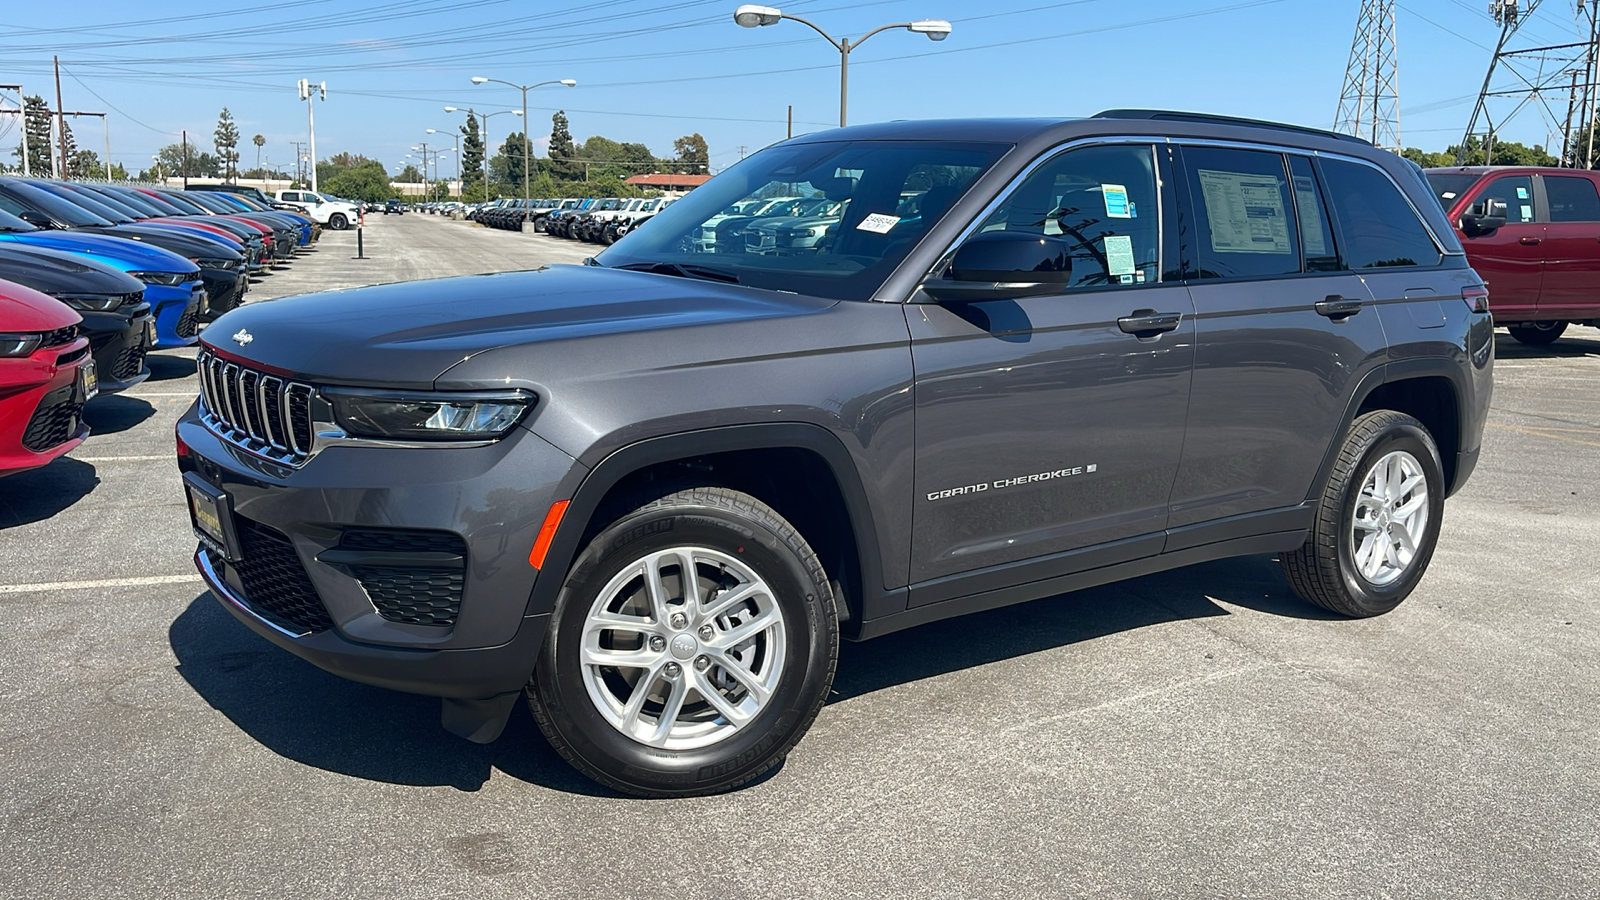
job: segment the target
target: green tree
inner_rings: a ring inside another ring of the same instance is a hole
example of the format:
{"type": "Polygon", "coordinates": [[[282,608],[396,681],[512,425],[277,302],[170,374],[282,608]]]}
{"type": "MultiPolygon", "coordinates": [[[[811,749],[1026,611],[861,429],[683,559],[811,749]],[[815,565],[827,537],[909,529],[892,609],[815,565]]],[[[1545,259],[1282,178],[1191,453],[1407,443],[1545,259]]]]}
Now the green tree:
{"type": "Polygon", "coordinates": [[[239,138],[239,130],[228,108],[224,107],[220,112],[218,122],[213,135],[215,148],[217,152],[216,157],[220,164],[224,181],[236,182],[238,175],[238,163],[240,156],[237,146],[239,138]]]}
{"type": "MultiPolygon", "coordinates": [[[[70,167],[71,161],[77,152],[77,148],[72,130],[65,117],[60,117],[60,147],[63,165],[70,167]]],[[[70,171],[63,173],[70,178],[70,171]]]]}
{"type": "Polygon", "coordinates": [[[469,113],[466,117],[466,124],[460,126],[461,138],[461,161],[463,188],[463,198],[471,194],[477,201],[484,198],[484,169],[485,148],[479,126],[477,117],[469,113]]]}
{"type": "Polygon", "coordinates": [[[102,179],[106,177],[106,172],[103,164],[94,150],[83,149],[75,152],[68,158],[67,175],[68,179],[102,179]]]}
{"type": "Polygon", "coordinates": [[[706,140],[698,132],[681,137],[674,142],[676,169],[680,172],[688,174],[707,174],[709,170],[709,150],[706,140]]]}
{"type": "Polygon", "coordinates": [[[182,176],[186,170],[189,177],[200,177],[205,178],[216,177],[221,173],[218,158],[209,153],[200,152],[192,142],[187,145],[187,159],[185,159],[184,144],[174,142],[159,149],[158,154],[163,172],[170,177],[182,176]]]}
{"type": "Polygon", "coordinates": [[[22,170],[23,146],[27,148],[27,168],[32,175],[49,177],[52,168],[51,163],[53,150],[51,121],[53,116],[41,96],[26,96],[24,103],[24,114],[23,141],[11,155],[16,159],[18,171],[22,170]]]}
{"type": "Polygon", "coordinates": [[[524,133],[511,133],[501,147],[500,152],[490,161],[492,177],[506,192],[520,195],[523,180],[524,146],[527,145],[528,159],[534,167],[530,177],[538,171],[538,161],[532,157],[531,147],[524,133]]]}
{"type": "Polygon", "coordinates": [[[110,179],[113,181],[127,181],[129,178],[126,168],[120,163],[112,163],[110,170],[110,179]]]}
{"type": "Polygon", "coordinates": [[[391,181],[398,183],[420,183],[423,179],[419,170],[412,164],[407,164],[402,171],[394,176],[391,181]]]}
{"type": "Polygon", "coordinates": [[[569,161],[576,155],[576,148],[570,132],[569,123],[564,111],[558,110],[552,117],[552,129],[548,151],[552,176],[559,180],[574,180],[581,177],[583,172],[582,166],[569,161]]]}
{"type": "Polygon", "coordinates": [[[386,200],[395,195],[383,165],[376,161],[368,160],[354,166],[340,169],[331,178],[323,179],[319,170],[319,188],[328,193],[351,200],[372,201],[386,200]]]}

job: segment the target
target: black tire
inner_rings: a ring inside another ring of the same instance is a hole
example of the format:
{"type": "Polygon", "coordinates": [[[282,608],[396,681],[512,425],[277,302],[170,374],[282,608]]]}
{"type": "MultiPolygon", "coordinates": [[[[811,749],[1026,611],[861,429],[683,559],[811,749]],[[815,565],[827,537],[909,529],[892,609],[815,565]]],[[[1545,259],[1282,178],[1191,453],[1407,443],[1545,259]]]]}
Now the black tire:
{"type": "Polygon", "coordinates": [[[1518,324],[1508,326],[1509,334],[1519,342],[1526,345],[1541,346],[1550,344],[1561,337],[1567,327],[1568,322],[1542,322],[1518,324]]]}
{"type": "Polygon", "coordinates": [[[1413,591],[1425,572],[1436,545],[1443,514],[1444,481],[1436,442],[1418,420],[1397,411],[1381,410],[1362,415],[1353,422],[1343,442],[1320,501],[1315,523],[1301,548],[1280,554],[1280,563],[1291,588],[1300,598],[1330,611],[1352,617],[1371,617],[1392,611],[1413,591]],[[1391,451],[1407,451],[1419,464],[1425,479],[1430,514],[1410,565],[1393,582],[1375,585],[1361,574],[1355,562],[1355,548],[1350,536],[1363,481],[1374,465],[1391,451]]]}
{"type": "Polygon", "coordinates": [[[329,221],[329,227],[335,230],[344,230],[348,228],[348,218],[342,214],[334,214],[329,221]]]}
{"type": "Polygon", "coordinates": [[[644,503],[611,523],[588,543],[569,571],[555,606],[548,635],[526,693],[532,715],[553,747],[578,770],[603,785],[635,796],[663,798],[702,795],[730,790],[761,777],[779,764],[812,724],[826,697],[836,669],[839,641],[836,609],[827,574],[803,537],[771,508],[749,495],[718,487],[695,487],[644,503]],[[709,746],[682,750],[656,749],[626,736],[602,716],[589,694],[579,654],[580,636],[592,605],[612,578],[653,552],[684,545],[710,548],[745,563],[770,586],[774,603],[783,615],[785,661],[769,700],[748,724],[709,746]]]}

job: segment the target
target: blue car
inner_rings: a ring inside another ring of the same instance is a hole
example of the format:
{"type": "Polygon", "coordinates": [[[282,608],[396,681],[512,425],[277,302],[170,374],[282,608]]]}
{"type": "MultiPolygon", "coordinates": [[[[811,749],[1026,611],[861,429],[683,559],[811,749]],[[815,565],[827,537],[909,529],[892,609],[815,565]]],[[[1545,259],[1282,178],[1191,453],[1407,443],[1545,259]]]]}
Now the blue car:
{"type": "Polygon", "coordinates": [[[298,247],[310,246],[313,236],[313,222],[308,217],[295,213],[267,208],[259,208],[248,199],[232,193],[218,191],[216,192],[205,192],[208,197],[222,201],[241,212],[260,213],[271,213],[296,224],[300,230],[298,247]]]}
{"type": "Polygon", "coordinates": [[[10,242],[80,254],[134,276],[145,284],[145,298],[156,318],[156,337],[152,347],[161,348],[192,345],[197,342],[200,317],[204,309],[205,294],[198,265],[174,253],[142,242],[88,233],[37,229],[15,216],[0,210],[0,242],[10,242]]]}

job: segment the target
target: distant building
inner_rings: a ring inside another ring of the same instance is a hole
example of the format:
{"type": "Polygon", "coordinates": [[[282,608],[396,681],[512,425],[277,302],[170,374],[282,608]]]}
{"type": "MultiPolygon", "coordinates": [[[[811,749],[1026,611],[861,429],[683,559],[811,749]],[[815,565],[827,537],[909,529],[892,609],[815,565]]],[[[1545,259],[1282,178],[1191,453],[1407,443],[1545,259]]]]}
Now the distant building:
{"type": "Polygon", "coordinates": [[[682,195],[712,179],[710,175],[679,174],[674,173],[654,173],[630,176],[625,180],[627,184],[641,188],[659,190],[669,195],[682,195]]]}

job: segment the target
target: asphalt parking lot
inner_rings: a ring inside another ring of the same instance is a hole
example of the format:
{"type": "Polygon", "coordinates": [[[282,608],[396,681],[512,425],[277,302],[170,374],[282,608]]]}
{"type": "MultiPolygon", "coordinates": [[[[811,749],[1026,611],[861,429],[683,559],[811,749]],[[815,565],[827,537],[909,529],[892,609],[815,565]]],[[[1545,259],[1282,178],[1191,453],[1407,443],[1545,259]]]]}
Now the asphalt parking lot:
{"type": "MultiPolygon", "coordinates": [[[[46,468],[0,480],[0,698],[0,768],[8,774],[0,803],[0,897],[1035,897],[1594,897],[1600,889],[1600,399],[1600,329],[1574,328],[1552,348],[1526,349],[1501,332],[1494,401],[1480,469],[1448,507],[1438,551],[1421,588],[1394,614],[1362,622],[1330,618],[1291,595],[1270,556],[1217,562],[845,645],[831,702],[778,773],[731,796],[675,801],[626,800],[595,787],[548,749],[524,712],[492,746],[469,745],[439,729],[437,701],[350,683],[319,671],[247,632],[204,591],[189,559],[195,547],[172,454],[172,425],[194,397],[193,351],[157,353],[148,383],[90,404],[91,441],[46,468]]],[[[369,217],[360,261],[354,232],[326,233],[317,250],[252,287],[251,303],[309,290],[579,261],[594,246],[410,215],[369,217]]]]}

